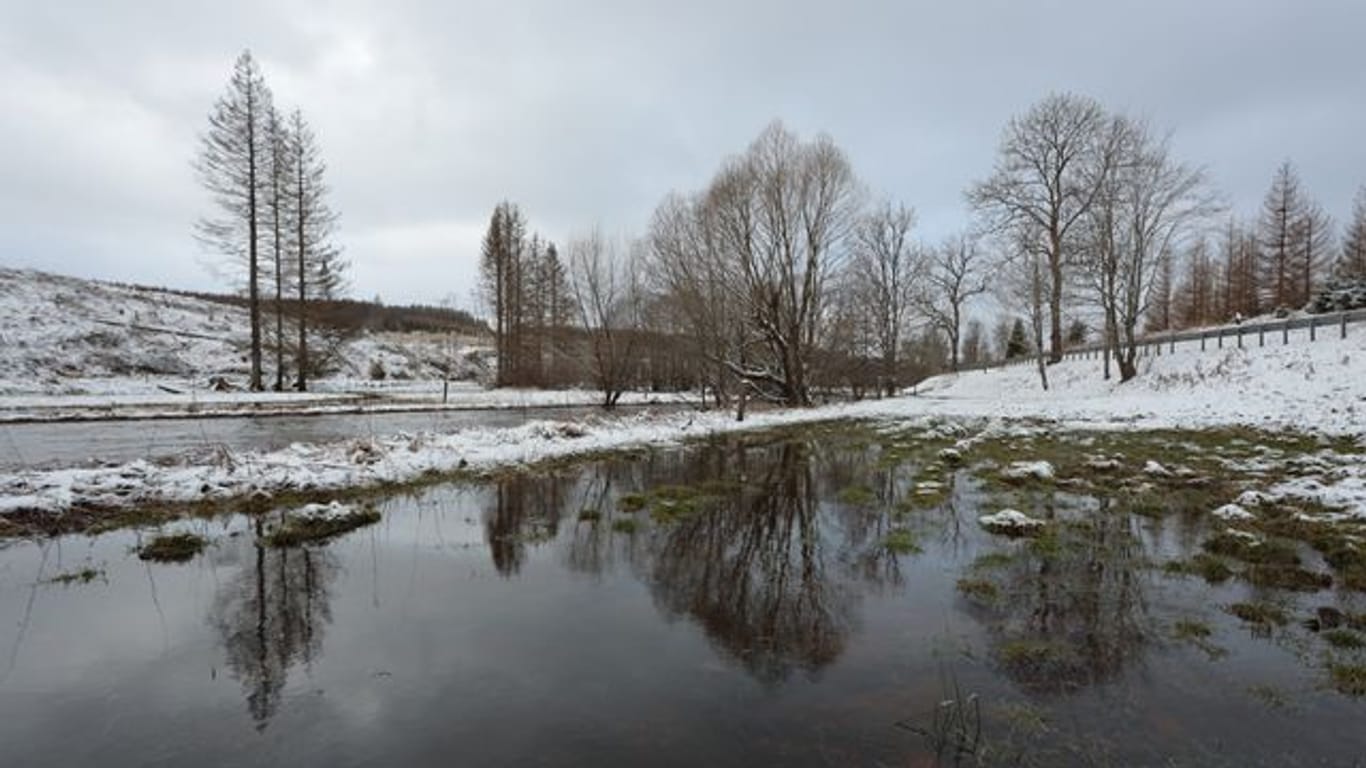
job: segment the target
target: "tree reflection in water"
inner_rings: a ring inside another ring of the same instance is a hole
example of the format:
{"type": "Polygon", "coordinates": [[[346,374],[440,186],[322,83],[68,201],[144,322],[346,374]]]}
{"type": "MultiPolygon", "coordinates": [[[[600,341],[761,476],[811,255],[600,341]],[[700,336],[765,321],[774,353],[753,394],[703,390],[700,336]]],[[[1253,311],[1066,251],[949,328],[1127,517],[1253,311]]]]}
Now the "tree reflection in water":
{"type": "Polygon", "coordinates": [[[1024,544],[1007,568],[997,575],[1004,597],[987,612],[994,654],[1007,675],[1027,689],[1043,691],[1066,691],[1118,678],[1127,666],[1138,661],[1151,631],[1144,589],[1144,551],[1130,515],[1114,513],[1105,499],[1099,509],[1081,519],[1057,523],[1054,534],[1024,544]]]}
{"type": "Polygon", "coordinates": [[[669,615],[686,615],[697,621],[718,648],[738,660],[755,678],[768,683],[781,682],[796,669],[814,672],[834,661],[843,650],[853,623],[853,603],[858,597],[853,585],[842,579],[821,518],[812,467],[802,447],[786,443],[759,466],[744,492],[662,529],[651,540],[647,577],[658,606],[669,615]]]}
{"type": "Polygon", "coordinates": [[[484,515],[485,535],[496,570],[503,576],[515,575],[523,565],[528,545],[552,540],[558,531],[566,493],[571,481],[556,475],[537,478],[509,475],[496,480],[484,515]]]}
{"type": "Polygon", "coordinates": [[[485,507],[485,532],[495,567],[506,576],[521,568],[528,546],[547,543],[564,524],[571,528],[557,545],[568,569],[597,574],[623,563],[648,584],[658,609],[667,615],[686,617],[700,625],[716,647],[761,681],[777,684],[798,669],[814,673],[840,656],[853,627],[857,598],[868,585],[900,578],[895,557],[879,545],[889,524],[886,511],[896,487],[887,471],[872,469],[866,449],[816,448],[798,440],[759,445],[730,441],[690,450],[657,452],[634,460],[600,463],[586,468],[574,478],[519,476],[500,478],[485,507]],[[708,489],[687,514],[654,521],[649,509],[631,512],[615,501],[625,494],[664,487],[708,489]],[[857,508],[833,501],[840,487],[858,482],[878,487],[879,503],[857,508]],[[634,521],[634,533],[615,530],[613,524],[627,517],[634,521]]]}
{"type": "Polygon", "coordinates": [[[339,569],[334,558],[325,548],[268,548],[262,541],[259,520],[255,538],[239,572],[221,586],[214,600],[210,622],[221,636],[228,672],[244,686],[248,710],[259,731],[265,728],[276,711],[291,668],[302,663],[307,668],[321,653],[323,629],[331,620],[330,589],[339,569]]]}

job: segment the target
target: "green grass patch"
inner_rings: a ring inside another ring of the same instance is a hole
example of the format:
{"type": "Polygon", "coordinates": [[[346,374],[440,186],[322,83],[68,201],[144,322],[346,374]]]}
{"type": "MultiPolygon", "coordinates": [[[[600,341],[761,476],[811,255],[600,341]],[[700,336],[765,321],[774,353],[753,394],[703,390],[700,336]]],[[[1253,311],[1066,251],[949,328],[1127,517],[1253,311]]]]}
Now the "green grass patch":
{"type": "Polygon", "coordinates": [[[1256,564],[1245,570],[1244,577],[1249,583],[1258,586],[1305,592],[1314,592],[1332,587],[1333,580],[1330,574],[1313,571],[1294,565],[1270,564],[1256,564]]]}
{"type": "Polygon", "coordinates": [[[208,542],[203,537],[188,533],[158,535],[138,551],[139,558],[146,561],[161,562],[186,562],[202,551],[208,542]]]}
{"type": "Polygon", "coordinates": [[[1296,546],[1291,542],[1281,539],[1262,539],[1226,530],[1204,541],[1202,547],[1209,553],[1233,558],[1247,563],[1284,566],[1294,566],[1300,563],[1296,546]]]}
{"type": "Polygon", "coordinates": [[[382,518],[379,512],[371,508],[366,508],[347,513],[324,516],[303,515],[286,517],[278,526],[264,536],[264,540],[267,545],[273,547],[292,547],[326,540],[359,528],[379,522],[382,518]]]}
{"type": "Polygon", "coordinates": [[[895,554],[919,554],[922,549],[915,534],[907,528],[894,528],[886,535],[883,541],[883,547],[895,554]]]}
{"type": "Polygon", "coordinates": [[[988,580],[979,578],[962,578],[957,581],[957,590],[967,597],[980,602],[995,602],[1000,595],[1000,590],[994,583],[988,580]]]}
{"type": "Polygon", "coordinates": [[[617,500],[617,507],[624,512],[632,513],[637,512],[645,508],[649,502],[649,498],[646,494],[633,492],[621,495],[617,500]]]}
{"type": "Polygon", "coordinates": [[[1268,626],[1283,626],[1289,622],[1289,617],[1283,609],[1271,603],[1261,602],[1253,603],[1241,602],[1228,605],[1227,612],[1245,622],[1268,626]]]}
{"type": "Polygon", "coordinates": [[[631,518],[618,518],[612,522],[612,530],[616,532],[630,535],[635,533],[639,530],[639,525],[637,521],[631,518]]]}
{"type": "Polygon", "coordinates": [[[1186,561],[1171,561],[1164,564],[1163,569],[1169,573],[1198,576],[1211,584],[1223,583],[1237,574],[1222,558],[1204,553],[1198,553],[1186,561]]]}
{"type": "Polygon", "coordinates": [[[595,523],[601,519],[601,513],[599,510],[592,508],[585,508],[580,510],[577,519],[581,522],[590,522],[595,523]]]}
{"type": "Polygon", "coordinates": [[[1339,628],[1323,632],[1321,636],[1330,646],[1342,650],[1358,650],[1366,647],[1366,637],[1349,629],[1339,628]]]}
{"type": "Polygon", "coordinates": [[[1181,619],[1174,623],[1172,630],[1172,636],[1179,640],[1203,640],[1212,636],[1213,631],[1209,624],[1203,621],[1194,619],[1181,619]]]}
{"type": "Polygon", "coordinates": [[[88,566],[74,570],[61,573],[46,580],[46,583],[63,585],[86,584],[105,576],[104,570],[88,566]]]}
{"type": "Polygon", "coordinates": [[[1330,677],[1334,688],[1341,693],[1356,697],[1366,696],[1366,664],[1331,663],[1329,667],[1330,677]]]}
{"type": "Polygon", "coordinates": [[[862,485],[852,485],[841,489],[837,494],[836,498],[840,503],[851,506],[869,506],[875,503],[877,499],[875,492],[866,486],[862,485]]]}
{"type": "Polygon", "coordinates": [[[1002,551],[996,551],[983,554],[977,557],[970,566],[973,570],[993,570],[1003,568],[1008,566],[1014,562],[1015,558],[1012,554],[1002,551]]]}

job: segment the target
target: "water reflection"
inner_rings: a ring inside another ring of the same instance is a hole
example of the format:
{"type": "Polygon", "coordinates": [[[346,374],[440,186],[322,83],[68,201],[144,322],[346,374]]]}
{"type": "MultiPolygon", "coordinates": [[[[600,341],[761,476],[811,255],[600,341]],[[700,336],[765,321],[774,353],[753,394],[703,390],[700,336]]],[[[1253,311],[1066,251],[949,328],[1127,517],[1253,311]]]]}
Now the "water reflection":
{"type": "Polygon", "coordinates": [[[768,683],[781,682],[797,669],[814,672],[835,660],[843,652],[852,624],[855,592],[831,563],[839,555],[818,515],[820,509],[813,469],[800,447],[788,443],[777,450],[775,458],[754,469],[751,484],[730,499],[660,530],[652,540],[646,577],[659,608],[669,616],[688,616],[698,623],[717,647],[741,663],[755,678],[768,683]]]}
{"type": "Polygon", "coordinates": [[[853,625],[860,587],[899,578],[895,556],[868,543],[880,541],[887,522],[877,505],[858,509],[830,501],[847,481],[851,461],[815,461],[810,446],[792,442],[759,447],[732,442],[703,450],[662,453],[630,462],[604,463],[585,471],[572,481],[554,477],[515,476],[501,479],[486,501],[485,530],[495,568],[506,576],[520,569],[529,547],[550,542],[564,519],[573,528],[560,544],[563,561],[572,571],[600,575],[621,563],[648,584],[658,610],[670,618],[684,617],[699,625],[715,646],[760,681],[777,684],[799,669],[814,674],[843,652],[853,625]],[[614,501],[624,492],[668,486],[685,488],[709,483],[726,487],[725,493],[709,496],[690,513],[666,522],[652,521],[648,510],[630,514],[614,501]],[[634,534],[616,530],[612,523],[627,517],[640,527],[634,534]]]}
{"type": "Polygon", "coordinates": [[[255,539],[246,543],[241,569],[217,591],[209,620],[221,640],[229,673],[242,684],[249,712],[259,731],[265,728],[279,707],[282,692],[292,668],[301,664],[306,670],[321,653],[324,628],[331,622],[330,589],[339,569],[335,559],[326,549],[304,548],[270,548],[261,543],[259,521],[255,539]]]}
{"type": "Polygon", "coordinates": [[[1027,689],[1055,691],[1074,690],[1120,677],[1126,666],[1139,663],[1152,631],[1144,589],[1147,557],[1131,516],[1111,513],[1108,500],[1101,500],[1099,510],[1083,519],[1062,522],[1054,534],[1024,544],[1001,576],[1007,598],[997,603],[989,623],[994,653],[1006,674],[1027,689]]]}

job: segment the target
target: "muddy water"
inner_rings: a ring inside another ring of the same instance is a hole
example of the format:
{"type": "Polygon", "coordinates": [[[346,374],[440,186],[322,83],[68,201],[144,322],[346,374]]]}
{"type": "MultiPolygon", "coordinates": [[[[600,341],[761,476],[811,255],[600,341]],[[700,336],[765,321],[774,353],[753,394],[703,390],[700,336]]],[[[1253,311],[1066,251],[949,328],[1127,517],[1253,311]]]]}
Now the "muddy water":
{"type": "MultiPolygon", "coordinates": [[[[72,766],[221,765],[1349,765],[1366,753],[1366,703],[1326,686],[1319,639],[1296,625],[1255,632],[1220,608],[1255,594],[1237,581],[1214,587],[1152,567],[1195,548],[1204,523],[1182,518],[1148,519],[1110,512],[1104,499],[1048,495],[1029,511],[1085,522],[1044,543],[993,537],[975,523],[991,497],[964,471],[942,503],[905,508],[914,460],[880,467],[875,446],[831,436],[696,447],[475,486],[442,486],[383,502],[383,521],[316,547],[277,550],[256,545],[252,522],[242,518],[182,523],[214,541],[205,553],[186,565],[144,564],[133,552],[151,531],[125,531],[0,548],[0,765],[72,766]],[[1003,599],[972,600],[957,585],[980,577],[1000,586],[1003,599]],[[1196,642],[1177,639],[1171,628],[1182,619],[1204,621],[1212,633],[1196,642]],[[48,581],[84,566],[100,573],[86,584],[48,581]],[[886,542],[902,528],[914,544],[893,552],[886,542]]],[[[1269,594],[1297,616],[1324,602],[1360,610],[1359,596],[1269,594]]]]}

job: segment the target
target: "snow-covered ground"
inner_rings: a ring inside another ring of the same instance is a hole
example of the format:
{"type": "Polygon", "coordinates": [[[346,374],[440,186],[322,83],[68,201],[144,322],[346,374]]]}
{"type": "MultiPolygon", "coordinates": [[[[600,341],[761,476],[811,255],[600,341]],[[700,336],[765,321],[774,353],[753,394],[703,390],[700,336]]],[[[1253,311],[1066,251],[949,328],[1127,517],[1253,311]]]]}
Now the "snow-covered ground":
{"type": "Polygon", "coordinates": [[[1243,348],[1199,350],[1198,345],[1178,346],[1176,352],[1139,359],[1139,377],[1125,384],[1102,379],[1099,360],[1067,360],[1048,368],[1050,391],[1042,390],[1036,368],[1029,364],[934,378],[918,386],[923,412],[950,415],[1038,418],[1085,424],[1131,424],[1135,426],[1189,428],[1236,425],[1354,435],[1366,434],[1366,327],[1350,326],[1347,339],[1339,339],[1336,332],[1320,333],[1318,341],[1281,345],[1279,338],[1261,348],[1250,342],[1243,348]]]}

